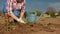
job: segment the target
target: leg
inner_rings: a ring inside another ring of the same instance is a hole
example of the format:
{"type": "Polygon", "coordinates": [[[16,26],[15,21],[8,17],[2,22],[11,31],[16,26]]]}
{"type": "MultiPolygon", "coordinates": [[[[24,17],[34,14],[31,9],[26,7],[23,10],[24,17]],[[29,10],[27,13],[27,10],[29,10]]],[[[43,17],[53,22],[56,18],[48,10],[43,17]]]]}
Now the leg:
{"type": "Polygon", "coordinates": [[[5,18],[5,22],[9,23],[9,18],[8,13],[4,13],[5,18]]]}

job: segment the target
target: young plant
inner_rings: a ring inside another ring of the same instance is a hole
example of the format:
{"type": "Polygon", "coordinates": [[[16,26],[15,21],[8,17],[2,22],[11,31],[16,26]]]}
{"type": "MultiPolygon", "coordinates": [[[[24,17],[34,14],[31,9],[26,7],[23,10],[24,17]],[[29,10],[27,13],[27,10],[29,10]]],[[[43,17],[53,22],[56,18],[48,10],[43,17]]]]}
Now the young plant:
{"type": "Polygon", "coordinates": [[[11,21],[10,23],[11,25],[15,25],[14,21],[11,21]]]}
{"type": "Polygon", "coordinates": [[[11,26],[11,30],[15,30],[15,26],[16,28],[14,21],[12,21],[10,22],[11,26]]]}
{"type": "Polygon", "coordinates": [[[8,23],[5,23],[4,27],[7,31],[8,30],[8,26],[9,28],[8,23]]]}

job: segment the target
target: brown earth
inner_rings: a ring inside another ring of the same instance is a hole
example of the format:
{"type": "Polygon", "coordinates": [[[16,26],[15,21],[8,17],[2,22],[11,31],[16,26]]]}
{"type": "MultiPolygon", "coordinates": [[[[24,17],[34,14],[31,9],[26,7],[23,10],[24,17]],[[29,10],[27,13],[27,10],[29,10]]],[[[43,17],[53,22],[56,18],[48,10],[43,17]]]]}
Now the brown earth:
{"type": "Polygon", "coordinates": [[[9,24],[8,27],[9,25],[8,29],[3,28],[5,27],[4,22],[5,24],[4,18],[0,17],[0,34],[60,34],[60,18],[45,18],[42,20],[43,19],[40,20],[36,23],[32,25],[30,24],[19,24],[17,23],[14,25],[9,24]]]}

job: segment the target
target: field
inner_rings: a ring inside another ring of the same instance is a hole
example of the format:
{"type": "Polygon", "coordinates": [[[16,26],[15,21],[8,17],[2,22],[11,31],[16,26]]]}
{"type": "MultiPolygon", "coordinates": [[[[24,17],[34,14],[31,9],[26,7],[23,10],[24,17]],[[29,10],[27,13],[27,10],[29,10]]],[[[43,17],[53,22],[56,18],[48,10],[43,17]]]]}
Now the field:
{"type": "Polygon", "coordinates": [[[4,18],[0,17],[0,34],[60,34],[60,18],[47,18],[41,19],[36,23],[32,25],[30,24],[22,24],[14,23],[16,24],[12,26],[10,23],[8,29],[3,28],[5,27],[4,24],[5,23],[4,18]]]}

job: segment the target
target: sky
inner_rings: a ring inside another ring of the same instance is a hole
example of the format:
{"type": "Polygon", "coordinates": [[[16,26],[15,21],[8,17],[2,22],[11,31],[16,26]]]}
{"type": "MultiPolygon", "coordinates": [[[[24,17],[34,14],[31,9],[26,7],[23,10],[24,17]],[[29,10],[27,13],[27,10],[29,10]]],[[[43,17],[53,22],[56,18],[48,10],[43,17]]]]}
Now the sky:
{"type": "MultiPolygon", "coordinates": [[[[57,10],[60,10],[60,0],[26,0],[26,11],[31,11],[40,10],[44,12],[45,12],[48,7],[53,7],[57,10]]],[[[2,3],[3,4],[5,0],[0,0],[0,11],[2,7],[2,3]]]]}

